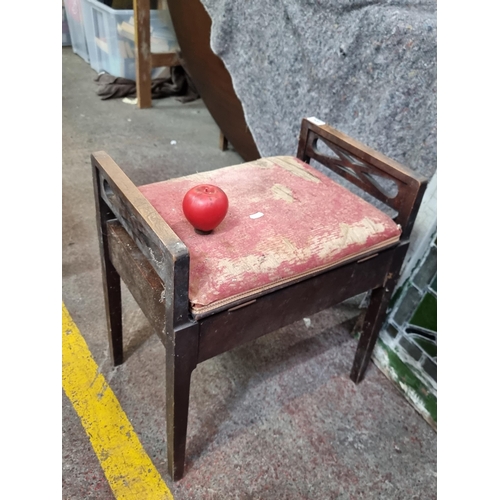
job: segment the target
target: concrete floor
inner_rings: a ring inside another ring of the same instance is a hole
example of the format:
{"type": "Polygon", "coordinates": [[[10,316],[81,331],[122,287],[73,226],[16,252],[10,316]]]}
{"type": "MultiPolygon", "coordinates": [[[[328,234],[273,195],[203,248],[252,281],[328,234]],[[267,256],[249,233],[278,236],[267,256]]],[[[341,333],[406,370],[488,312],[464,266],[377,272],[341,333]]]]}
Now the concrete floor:
{"type": "MultiPolygon", "coordinates": [[[[134,301],[124,290],[125,363],[114,370],[109,363],[89,155],[93,151],[106,150],[137,185],[242,162],[234,151],[221,152],[218,148],[219,130],[201,100],[183,105],[172,98],[155,101],[153,109],[141,110],[120,100],[101,101],[95,92],[94,71],[69,48],[63,48],[63,300],[150,457],[176,499],[436,499],[436,434],[372,363],[364,382],[357,387],[348,379],[356,343],[349,333],[360,310],[352,303],[311,316],[311,323],[301,321],[233,351],[200,364],[193,374],[185,478],[174,484],[167,477],[164,412],[164,349],[134,301]]],[[[71,403],[63,392],[63,458],[62,491],[64,499],[110,499],[115,498],[71,403]]]]}

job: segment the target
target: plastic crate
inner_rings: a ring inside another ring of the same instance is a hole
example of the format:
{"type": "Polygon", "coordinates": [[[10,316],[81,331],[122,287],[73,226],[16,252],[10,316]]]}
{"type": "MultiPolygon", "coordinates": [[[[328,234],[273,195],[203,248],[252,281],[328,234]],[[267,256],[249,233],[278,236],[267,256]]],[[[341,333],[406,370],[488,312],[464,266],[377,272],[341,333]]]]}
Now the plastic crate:
{"type": "MultiPolygon", "coordinates": [[[[104,71],[116,77],[122,77],[136,81],[134,29],[134,10],[119,10],[113,9],[95,0],[83,0],[84,22],[88,44],[91,67],[98,72],[104,71]]],[[[151,52],[163,53],[168,52],[175,52],[179,48],[172,21],[168,10],[150,10],[151,39],[151,52]]],[[[161,73],[163,68],[152,68],[152,79],[161,73]]]]}
{"type": "Polygon", "coordinates": [[[66,14],[64,5],[62,5],[62,46],[70,46],[71,44],[71,39],[66,14]]]}
{"type": "Polygon", "coordinates": [[[83,12],[81,0],[64,0],[66,13],[73,51],[87,62],[89,62],[89,53],[85,33],[83,12]]]}

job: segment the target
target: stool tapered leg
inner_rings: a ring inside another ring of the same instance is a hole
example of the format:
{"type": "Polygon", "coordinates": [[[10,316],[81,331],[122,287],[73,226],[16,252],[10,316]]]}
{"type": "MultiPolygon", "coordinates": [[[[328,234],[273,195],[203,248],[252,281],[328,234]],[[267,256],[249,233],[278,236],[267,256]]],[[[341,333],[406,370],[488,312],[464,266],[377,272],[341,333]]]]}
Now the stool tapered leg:
{"type": "Polygon", "coordinates": [[[168,471],[174,481],[181,479],[184,471],[189,401],[191,374],[197,364],[198,348],[198,325],[194,324],[176,331],[173,336],[167,336],[166,355],[166,388],[167,394],[166,403],[168,471]]]}
{"type": "Polygon", "coordinates": [[[404,243],[398,248],[394,256],[390,272],[386,281],[385,285],[379,288],[372,290],[370,301],[363,323],[353,365],[351,371],[350,377],[356,384],[363,380],[381,328],[387,315],[387,310],[395,287],[400,274],[401,267],[408,248],[408,243],[404,243]]]}

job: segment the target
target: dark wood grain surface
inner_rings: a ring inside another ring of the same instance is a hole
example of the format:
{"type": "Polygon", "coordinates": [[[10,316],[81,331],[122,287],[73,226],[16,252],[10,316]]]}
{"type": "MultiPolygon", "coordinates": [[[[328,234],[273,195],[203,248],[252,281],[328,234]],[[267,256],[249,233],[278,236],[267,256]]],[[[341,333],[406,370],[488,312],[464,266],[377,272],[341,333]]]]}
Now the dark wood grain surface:
{"type": "Polygon", "coordinates": [[[222,132],[229,142],[245,161],[250,161],[260,158],[260,154],[258,150],[253,137],[247,125],[241,103],[234,90],[232,79],[223,62],[210,48],[210,41],[211,19],[199,0],[169,0],[168,5],[185,66],[204,102],[212,116],[222,132]]]}

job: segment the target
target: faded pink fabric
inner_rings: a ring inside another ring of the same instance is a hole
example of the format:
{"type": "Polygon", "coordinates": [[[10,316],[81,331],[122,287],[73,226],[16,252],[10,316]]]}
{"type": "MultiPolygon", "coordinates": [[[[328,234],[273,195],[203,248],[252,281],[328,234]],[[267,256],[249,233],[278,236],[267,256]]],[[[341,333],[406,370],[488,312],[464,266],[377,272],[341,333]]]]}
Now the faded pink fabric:
{"type": "Polygon", "coordinates": [[[296,158],[283,156],[261,159],[256,161],[143,186],[139,188],[145,196],[190,250],[189,296],[193,309],[198,311],[229,303],[239,298],[249,296],[263,288],[269,288],[320,269],[331,267],[354,256],[361,256],[395,243],[400,237],[400,228],[388,216],[321,173],[296,158]],[[209,235],[198,235],[182,213],[182,201],[185,194],[193,186],[204,183],[217,185],[228,195],[229,209],[224,221],[209,235]]]}

